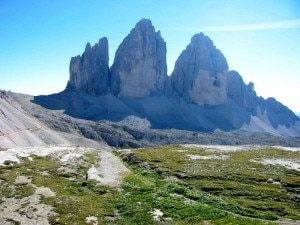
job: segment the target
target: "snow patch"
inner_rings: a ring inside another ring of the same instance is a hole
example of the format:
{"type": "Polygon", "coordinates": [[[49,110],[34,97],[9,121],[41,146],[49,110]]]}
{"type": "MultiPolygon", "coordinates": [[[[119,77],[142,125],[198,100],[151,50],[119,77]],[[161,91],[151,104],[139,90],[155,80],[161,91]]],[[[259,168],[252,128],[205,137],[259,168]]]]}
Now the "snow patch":
{"type": "Polygon", "coordinates": [[[187,150],[174,150],[172,151],[183,153],[183,152],[187,152],[187,150]]]}
{"type": "Polygon", "coordinates": [[[290,147],[276,146],[272,146],[275,148],[282,150],[296,152],[300,152],[300,147],[290,147]]]}

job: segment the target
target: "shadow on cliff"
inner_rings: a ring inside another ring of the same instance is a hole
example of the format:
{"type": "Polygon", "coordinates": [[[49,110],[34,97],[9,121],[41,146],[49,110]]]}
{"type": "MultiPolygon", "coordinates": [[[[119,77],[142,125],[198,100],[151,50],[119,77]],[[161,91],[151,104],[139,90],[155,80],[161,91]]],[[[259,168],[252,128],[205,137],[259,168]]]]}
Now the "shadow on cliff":
{"type": "Polygon", "coordinates": [[[164,129],[177,129],[209,132],[218,129],[225,131],[235,130],[246,124],[250,123],[251,114],[247,111],[236,104],[230,99],[227,104],[218,106],[202,106],[188,103],[179,98],[172,97],[168,97],[164,95],[141,98],[122,99],[118,98],[111,94],[101,96],[97,95],[91,95],[75,91],[64,91],[60,93],[44,96],[35,96],[33,101],[34,103],[51,110],[64,110],[64,114],[77,118],[95,121],[104,120],[109,120],[114,122],[118,122],[129,116],[136,116],[142,118],[146,118],[151,124],[151,128],[164,129]]]}

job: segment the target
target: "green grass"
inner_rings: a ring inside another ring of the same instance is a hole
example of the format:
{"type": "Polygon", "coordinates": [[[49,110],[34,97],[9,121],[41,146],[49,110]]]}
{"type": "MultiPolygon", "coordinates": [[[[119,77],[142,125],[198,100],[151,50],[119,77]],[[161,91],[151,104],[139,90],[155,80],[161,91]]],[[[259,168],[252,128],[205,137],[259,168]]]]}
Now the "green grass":
{"type": "Polygon", "coordinates": [[[42,157],[32,156],[33,161],[29,161],[27,158],[22,159],[22,163],[11,166],[0,166],[0,178],[4,184],[1,183],[0,192],[0,197],[15,198],[23,198],[31,195],[35,192],[31,185],[17,185],[13,183],[18,175],[32,177],[32,185],[48,187],[57,194],[53,197],[43,198],[41,202],[54,206],[57,216],[52,216],[50,219],[50,224],[86,224],[85,218],[92,215],[98,217],[101,225],[101,219],[104,225],[105,223],[105,217],[109,215],[113,215],[113,210],[108,207],[107,203],[114,195],[114,190],[110,190],[106,187],[100,186],[93,181],[86,181],[84,171],[87,171],[87,165],[96,160],[96,155],[92,154],[87,154],[84,158],[85,160],[82,165],[78,166],[78,174],[73,174],[73,177],[65,176],[65,174],[58,172],[59,163],[49,157],[42,157]],[[43,175],[43,172],[47,172],[48,175],[43,175]]]}
{"type": "Polygon", "coordinates": [[[76,173],[67,174],[59,172],[60,163],[50,157],[40,157],[32,156],[32,162],[24,158],[20,164],[0,166],[0,197],[8,197],[23,198],[31,195],[34,191],[30,185],[14,185],[15,178],[20,175],[32,178],[32,184],[50,188],[57,196],[42,198],[42,202],[53,206],[57,214],[49,219],[50,224],[86,224],[85,219],[89,216],[97,216],[99,224],[176,224],[180,225],[195,224],[215,225],[236,224],[252,225],[275,224],[274,220],[284,217],[294,219],[299,219],[299,173],[282,167],[267,166],[250,161],[250,159],[271,158],[276,157],[294,159],[299,157],[299,153],[285,152],[275,149],[254,150],[245,152],[234,152],[226,153],[229,157],[223,160],[191,160],[186,154],[206,156],[213,155],[225,155],[221,152],[213,152],[202,149],[194,149],[178,146],[167,146],[151,149],[144,149],[132,150],[136,155],[151,166],[154,170],[148,170],[138,165],[127,165],[133,173],[126,176],[121,187],[113,189],[99,185],[94,182],[85,180],[85,174],[89,167],[97,162],[97,154],[91,153],[82,157],[79,165],[74,165],[76,173]],[[163,214],[159,221],[154,221],[152,213],[156,209],[162,210],[163,214]],[[270,185],[265,182],[270,177],[285,184],[283,185],[270,185]]]}
{"type": "Polygon", "coordinates": [[[255,150],[231,152],[214,152],[203,149],[187,148],[176,146],[166,146],[153,149],[134,150],[138,157],[147,162],[160,173],[165,177],[172,176],[179,177],[181,182],[188,186],[205,192],[221,198],[228,203],[239,206],[242,210],[241,212],[233,212],[243,215],[265,219],[271,219],[279,217],[285,217],[300,220],[300,203],[299,191],[300,185],[300,172],[295,170],[289,170],[281,166],[265,165],[251,160],[258,160],[264,158],[268,158],[299,159],[299,153],[270,148],[255,150]],[[220,159],[192,160],[186,156],[189,154],[204,156],[213,155],[226,155],[228,158],[220,159]],[[268,184],[266,182],[269,177],[282,183],[282,185],[268,184]]]}
{"type": "MultiPolygon", "coordinates": [[[[243,224],[247,225],[254,224],[273,224],[272,222],[262,221],[255,219],[247,218],[234,214],[237,213],[248,215],[249,211],[241,209],[238,205],[231,204],[226,202],[219,197],[208,194],[181,182],[167,181],[163,179],[154,172],[150,172],[138,166],[130,166],[134,173],[126,178],[118,197],[111,202],[111,207],[116,209],[119,215],[115,220],[115,224],[243,224]],[[160,222],[154,222],[151,213],[155,209],[161,210],[164,214],[160,222]]],[[[263,216],[269,219],[276,219],[265,214],[263,216]]],[[[259,212],[255,212],[256,217],[260,217],[259,212]]]]}

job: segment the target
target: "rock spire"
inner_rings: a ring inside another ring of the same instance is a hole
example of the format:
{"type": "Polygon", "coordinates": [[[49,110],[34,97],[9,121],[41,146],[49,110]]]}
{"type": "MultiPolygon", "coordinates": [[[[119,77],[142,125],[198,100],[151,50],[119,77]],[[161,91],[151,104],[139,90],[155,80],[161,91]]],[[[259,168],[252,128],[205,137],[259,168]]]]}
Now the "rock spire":
{"type": "Polygon", "coordinates": [[[202,33],[192,36],[191,42],[181,54],[176,62],[174,70],[171,76],[171,85],[174,93],[182,97],[187,101],[193,103],[200,105],[218,105],[226,103],[227,99],[226,92],[226,76],[228,69],[228,65],[226,60],[222,53],[217,49],[209,38],[202,33]]]}
{"type": "Polygon", "coordinates": [[[150,20],[146,19],[142,19],[122,42],[117,51],[115,57],[111,70],[111,87],[113,94],[119,97],[128,98],[136,98],[145,97],[151,95],[161,94],[164,88],[164,84],[167,77],[166,52],[166,44],[162,38],[159,31],[156,32],[150,20]]]}
{"type": "Polygon", "coordinates": [[[81,56],[72,57],[71,60],[69,69],[70,75],[70,79],[67,86],[67,89],[76,90],[91,94],[103,95],[107,93],[109,89],[109,68],[108,63],[109,59],[108,52],[108,41],[106,37],[100,39],[98,43],[91,47],[90,43],[87,44],[84,52],[81,56]]]}

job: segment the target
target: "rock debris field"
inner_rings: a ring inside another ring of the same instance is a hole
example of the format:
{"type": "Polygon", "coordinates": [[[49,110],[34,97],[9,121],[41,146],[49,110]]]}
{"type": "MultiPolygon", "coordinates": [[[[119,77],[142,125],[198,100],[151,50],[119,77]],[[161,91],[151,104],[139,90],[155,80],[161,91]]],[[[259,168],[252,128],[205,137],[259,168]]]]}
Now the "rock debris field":
{"type": "MultiPolygon", "coordinates": [[[[89,155],[93,156],[94,163],[88,166],[89,168],[86,174],[86,180],[96,180],[99,184],[113,188],[119,186],[123,176],[129,173],[129,171],[119,159],[110,152],[102,150],[98,150],[90,148],[69,146],[45,146],[43,147],[38,147],[16,148],[0,151],[0,165],[5,167],[18,163],[20,163],[27,158],[30,162],[35,157],[48,157],[59,162],[60,166],[57,170],[57,172],[64,173],[77,173],[78,166],[85,163],[84,158],[85,155],[89,155]]],[[[30,225],[34,224],[43,225],[49,224],[48,218],[55,215],[52,205],[41,203],[41,199],[47,197],[52,197],[57,194],[49,188],[32,184],[32,177],[17,175],[15,179],[8,188],[13,190],[19,187],[25,188],[31,190],[32,194],[26,197],[20,198],[17,194],[14,196],[3,197],[0,206],[0,225],[6,225],[15,224],[30,225]]],[[[43,172],[44,177],[50,176],[48,172],[43,172]]],[[[86,218],[87,221],[96,222],[91,218],[86,218]]],[[[0,180],[0,184],[4,182],[1,178],[0,180]]],[[[0,190],[4,192],[6,190],[0,190]]]]}

